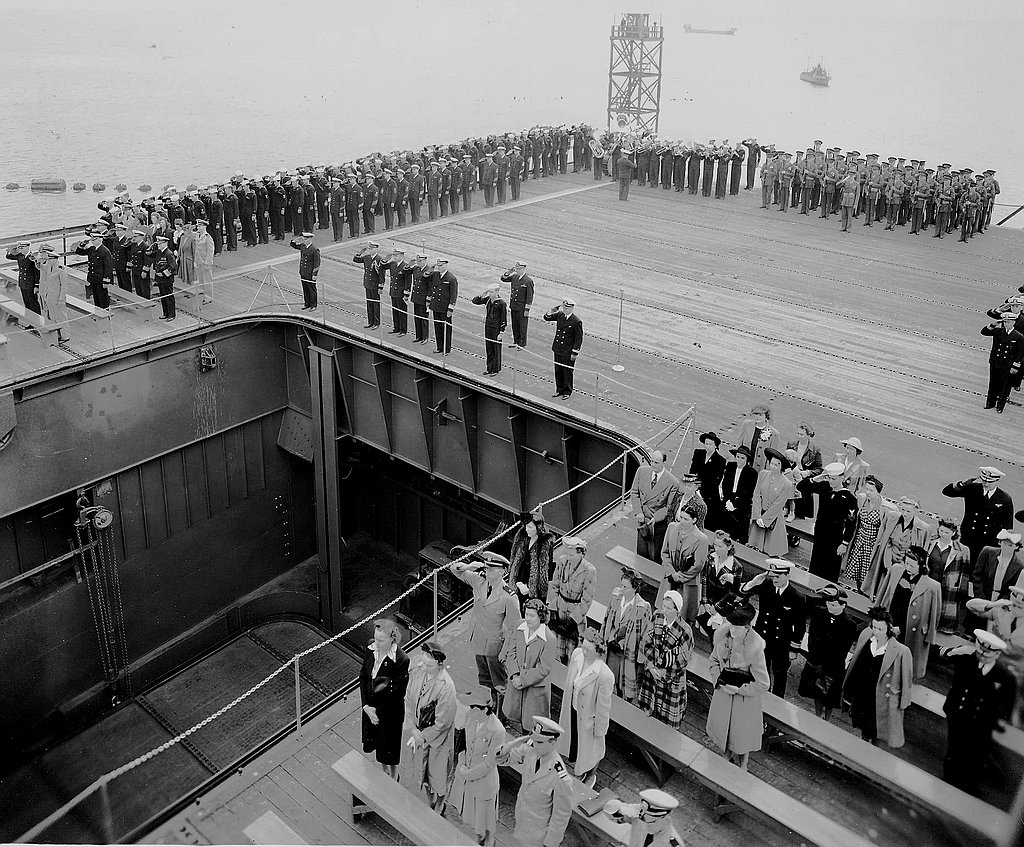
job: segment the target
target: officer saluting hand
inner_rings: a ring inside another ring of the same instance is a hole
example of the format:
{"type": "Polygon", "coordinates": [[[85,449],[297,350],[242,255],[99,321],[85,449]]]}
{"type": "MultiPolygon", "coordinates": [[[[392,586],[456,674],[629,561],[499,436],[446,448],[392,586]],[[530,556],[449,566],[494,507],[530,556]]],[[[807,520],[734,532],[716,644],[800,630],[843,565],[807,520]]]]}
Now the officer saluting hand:
{"type": "Polygon", "coordinates": [[[554,365],[554,375],[556,390],[552,396],[561,399],[567,399],[572,393],[575,362],[583,342],[583,324],[579,317],[574,314],[575,302],[568,298],[555,305],[543,316],[545,321],[556,321],[556,331],[552,346],[554,365]]]}

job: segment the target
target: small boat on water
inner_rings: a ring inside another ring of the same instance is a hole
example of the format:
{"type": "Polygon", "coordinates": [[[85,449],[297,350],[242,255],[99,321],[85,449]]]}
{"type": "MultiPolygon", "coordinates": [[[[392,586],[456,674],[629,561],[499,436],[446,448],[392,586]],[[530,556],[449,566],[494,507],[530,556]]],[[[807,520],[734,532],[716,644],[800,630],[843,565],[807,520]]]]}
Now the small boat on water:
{"type": "Polygon", "coordinates": [[[800,74],[800,79],[813,85],[821,87],[828,87],[831,77],[820,60],[813,68],[809,68],[800,74]]]}
{"type": "Polygon", "coordinates": [[[737,32],[737,28],[734,27],[727,30],[714,30],[693,28],[688,24],[684,24],[684,32],[688,34],[732,35],[733,35],[737,32]]]}

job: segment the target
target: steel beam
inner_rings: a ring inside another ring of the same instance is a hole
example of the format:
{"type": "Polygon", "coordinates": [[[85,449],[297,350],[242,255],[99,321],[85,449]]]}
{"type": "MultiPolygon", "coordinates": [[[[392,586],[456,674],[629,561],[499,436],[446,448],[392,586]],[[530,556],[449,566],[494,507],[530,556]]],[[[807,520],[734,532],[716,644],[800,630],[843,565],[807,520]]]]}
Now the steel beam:
{"type": "Polygon", "coordinates": [[[391,369],[393,360],[388,356],[374,352],[372,360],[381,412],[384,425],[388,452],[393,455],[394,449],[393,412],[391,390],[392,386],[391,369]]]}
{"type": "Polygon", "coordinates": [[[427,374],[417,371],[414,381],[420,413],[422,434],[424,441],[429,472],[433,474],[435,467],[433,429],[434,424],[432,378],[427,374]]]}
{"type": "Polygon", "coordinates": [[[476,393],[465,387],[459,390],[459,400],[462,411],[462,416],[470,467],[473,493],[477,493],[479,489],[478,462],[479,448],[478,404],[478,398],[476,393]]]}
{"type": "Polygon", "coordinates": [[[512,470],[515,472],[517,480],[517,489],[519,493],[519,511],[525,511],[529,508],[527,504],[527,490],[526,456],[525,447],[527,414],[523,409],[510,409],[508,416],[509,426],[509,435],[511,442],[514,459],[512,470]]]}

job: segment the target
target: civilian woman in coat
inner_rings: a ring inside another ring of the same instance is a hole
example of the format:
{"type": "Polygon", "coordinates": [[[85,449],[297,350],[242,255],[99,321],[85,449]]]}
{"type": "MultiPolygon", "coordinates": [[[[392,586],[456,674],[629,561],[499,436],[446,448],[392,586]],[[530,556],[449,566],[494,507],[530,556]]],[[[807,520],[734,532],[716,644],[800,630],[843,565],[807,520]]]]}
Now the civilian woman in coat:
{"type": "Polygon", "coordinates": [[[459,704],[455,720],[455,728],[464,730],[466,746],[458,755],[448,801],[458,812],[463,821],[472,826],[480,845],[493,845],[495,841],[499,787],[499,775],[496,759],[498,750],[506,738],[505,730],[486,697],[471,691],[466,694],[466,705],[459,704]]]}
{"type": "Polygon", "coordinates": [[[902,747],[905,742],[903,722],[904,714],[912,699],[913,658],[909,648],[899,643],[895,636],[890,615],[883,607],[873,607],[868,613],[869,625],[859,635],[844,679],[843,698],[850,702],[852,723],[861,733],[863,739],[875,745],[881,739],[894,748],[902,747]]]}
{"type": "Polygon", "coordinates": [[[940,583],[942,602],[938,627],[939,632],[953,633],[958,630],[968,596],[969,581],[967,576],[970,566],[970,550],[959,542],[959,531],[956,523],[946,518],[939,518],[936,538],[929,550],[928,559],[929,575],[940,583]]]}
{"type": "Polygon", "coordinates": [[[559,753],[572,767],[577,778],[592,788],[595,784],[597,767],[605,754],[605,737],[608,731],[614,676],[604,660],[606,648],[598,630],[588,626],[583,635],[581,646],[574,650],[569,660],[559,719],[559,723],[565,730],[559,738],[559,753]]]}
{"type": "MultiPolygon", "coordinates": [[[[934,527],[921,516],[919,502],[910,496],[899,497],[896,509],[888,509],[884,512],[871,564],[864,580],[860,586],[860,592],[871,599],[874,604],[881,605],[877,599],[879,587],[887,569],[893,564],[902,564],[907,550],[914,545],[926,549],[931,545],[934,527]]],[[[894,616],[897,625],[901,625],[901,618],[894,616]]]]}
{"type": "Polygon", "coordinates": [[[738,587],[741,582],[742,570],[735,558],[735,544],[730,535],[720,529],[712,535],[712,548],[708,564],[704,570],[701,611],[697,621],[702,631],[710,638],[732,608],[747,601],[738,594],[738,587]]]}
{"type": "Polygon", "coordinates": [[[870,465],[861,458],[863,451],[862,443],[859,438],[853,437],[842,440],[843,450],[835,454],[835,460],[843,463],[845,468],[843,480],[844,487],[855,494],[861,493],[867,476],[870,465]]]}
{"type": "Polygon", "coordinates": [[[881,496],[883,483],[874,476],[869,476],[865,479],[862,494],[858,496],[859,506],[854,528],[853,538],[849,546],[840,545],[840,551],[847,556],[843,568],[843,581],[858,591],[867,575],[874,557],[883,517],[890,509],[881,496]]]}
{"type": "Polygon", "coordinates": [[[941,608],[941,586],[928,573],[928,555],[921,546],[912,546],[906,552],[904,561],[893,563],[889,566],[880,586],[876,603],[888,610],[893,620],[900,629],[899,640],[910,648],[913,658],[913,678],[920,681],[926,674],[930,647],[935,640],[941,608]]]}
{"type": "Polygon", "coordinates": [[[807,644],[807,658],[801,674],[798,691],[799,695],[815,700],[815,714],[828,722],[834,708],[840,704],[847,657],[857,634],[857,626],[847,613],[848,592],[834,585],[827,585],[818,590],[818,601],[810,608],[807,644]]]}
{"type": "Polygon", "coordinates": [[[666,575],[658,595],[671,588],[679,592],[682,604],[678,610],[684,621],[691,623],[696,620],[700,606],[702,574],[708,559],[710,548],[710,538],[697,527],[695,512],[681,504],[676,514],[675,520],[669,524],[662,547],[661,556],[666,575]]]}
{"type": "Polygon", "coordinates": [[[360,689],[362,708],[362,739],[364,753],[375,752],[377,761],[382,764],[385,772],[394,779],[397,775],[397,767],[400,761],[402,732],[410,663],[406,654],[400,649],[401,635],[397,625],[393,620],[385,618],[374,622],[374,640],[367,646],[360,674],[360,689]]]}
{"type": "Polygon", "coordinates": [[[513,538],[510,554],[512,581],[516,584],[521,610],[529,599],[537,599],[544,603],[547,597],[548,585],[554,566],[554,555],[555,535],[547,530],[545,521],[538,507],[533,513],[524,513],[521,517],[522,525],[513,538]]]}
{"type": "Polygon", "coordinates": [[[787,449],[794,449],[797,454],[796,466],[792,471],[799,496],[796,501],[795,514],[796,518],[813,518],[814,514],[813,489],[810,484],[810,480],[822,472],[823,464],[820,450],[813,440],[815,432],[813,426],[805,421],[798,426],[795,440],[787,442],[787,449]]]}
{"type": "Polygon", "coordinates": [[[770,448],[778,448],[781,444],[781,439],[778,432],[771,426],[771,409],[760,403],[751,409],[751,417],[743,421],[738,437],[737,446],[745,446],[751,453],[751,466],[758,472],[764,469],[766,460],[765,451],[770,448]]]}
{"type": "Polygon", "coordinates": [[[670,590],[665,593],[660,609],[654,616],[651,624],[641,644],[641,660],[637,704],[641,710],[676,729],[681,727],[687,704],[686,670],[693,651],[694,643],[692,629],[680,615],[683,599],[678,591],[670,590]]]}
{"type": "Polygon", "coordinates": [[[428,796],[431,808],[442,814],[454,755],[454,723],[457,707],[457,698],[454,684],[444,665],[446,654],[437,642],[428,641],[423,644],[420,662],[410,677],[406,700],[405,727],[410,735],[408,743],[414,758],[413,771],[420,786],[428,796]]]}
{"type": "Polygon", "coordinates": [[[788,551],[788,538],[783,514],[787,501],[792,498],[794,491],[792,482],[783,475],[783,471],[788,468],[789,463],[785,456],[774,448],[769,448],[764,452],[767,462],[766,469],[761,473],[753,498],[749,539],[749,545],[773,557],[784,556],[788,551]]]}
{"type": "Polygon", "coordinates": [[[755,613],[751,606],[743,604],[729,613],[724,624],[715,632],[710,660],[710,678],[715,687],[707,719],[706,730],[713,743],[722,750],[729,760],[746,771],[750,752],[761,749],[764,726],[761,702],[762,694],[769,689],[770,680],[764,654],[765,642],[751,627],[755,613]]]}
{"type": "Polygon", "coordinates": [[[523,623],[507,636],[499,657],[506,668],[507,682],[502,708],[511,735],[522,735],[524,726],[532,727],[534,716],[550,717],[550,683],[548,679],[555,660],[556,638],[546,627],[547,609],[543,601],[532,599],[526,602],[523,623]]]}
{"type": "Polygon", "coordinates": [[[619,586],[613,589],[607,606],[601,635],[607,646],[606,661],[615,678],[615,693],[629,702],[635,702],[637,687],[637,665],[641,640],[649,627],[652,613],[650,604],[637,593],[642,580],[640,576],[629,568],[623,568],[619,586]]]}

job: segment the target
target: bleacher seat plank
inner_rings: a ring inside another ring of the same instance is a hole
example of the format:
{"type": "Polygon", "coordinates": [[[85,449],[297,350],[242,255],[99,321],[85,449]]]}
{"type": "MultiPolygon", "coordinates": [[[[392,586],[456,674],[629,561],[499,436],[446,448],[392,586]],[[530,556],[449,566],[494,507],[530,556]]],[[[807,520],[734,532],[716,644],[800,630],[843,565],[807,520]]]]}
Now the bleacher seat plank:
{"type": "MultiPolygon", "coordinates": [[[[151,320],[150,310],[159,304],[159,299],[147,299],[140,296],[133,291],[123,289],[116,285],[107,285],[106,289],[108,297],[123,303],[135,310],[145,320],[151,320]]],[[[68,270],[69,276],[86,285],[87,277],[83,271],[69,266],[68,270]]]]}
{"type": "Polygon", "coordinates": [[[52,346],[57,345],[57,324],[47,321],[44,317],[28,309],[22,304],[0,292],[0,309],[15,317],[19,323],[38,331],[43,341],[52,346]]]}
{"type": "MultiPolygon", "coordinates": [[[[472,845],[476,842],[435,812],[421,799],[384,774],[382,770],[357,751],[353,750],[333,763],[332,768],[345,783],[352,794],[415,844],[422,845],[472,845]]],[[[352,810],[349,806],[344,811],[348,822],[352,810]]]]}

